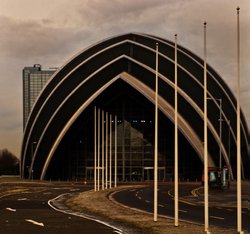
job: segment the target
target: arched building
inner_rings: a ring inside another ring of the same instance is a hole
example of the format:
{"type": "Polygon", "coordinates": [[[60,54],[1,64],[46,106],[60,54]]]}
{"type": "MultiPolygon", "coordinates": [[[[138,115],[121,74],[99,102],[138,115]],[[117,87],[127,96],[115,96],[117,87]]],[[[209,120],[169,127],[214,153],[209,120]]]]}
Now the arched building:
{"type": "MultiPolygon", "coordinates": [[[[159,169],[160,179],[171,180],[173,175],[174,139],[174,43],[165,39],[145,34],[131,33],[110,38],[83,50],[60,68],[52,77],[39,96],[28,119],[24,133],[21,155],[22,165],[22,176],[26,178],[30,176],[39,179],[69,179],[84,178],[91,179],[93,174],[94,156],[94,107],[100,108],[100,120],[103,112],[106,119],[106,113],[117,115],[118,123],[118,176],[120,180],[145,180],[152,179],[154,151],[154,101],[155,79],[155,45],[159,42],[159,169]]],[[[179,128],[179,169],[181,179],[200,179],[203,167],[203,82],[204,64],[203,60],[185,48],[178,46],[178,98],[179,106],[178,110],[179,128]]],[[[208,100],[208,134],[209,166],[219,166],[220,152],[223,164],[232,169],[232,175],[236,176],[236,99],[223,79],[208,64],[207,68],[208,100]]],[[[243,176],[250,178],[249,138],[248,128],[243,113],[241,113],[242,165],[243,176]]],[[[101,155],[106,149],[102,145],[102,139],[98,149],[101,155]]],[[[114,135],[114,131],[108,133],[114,135]]]]}

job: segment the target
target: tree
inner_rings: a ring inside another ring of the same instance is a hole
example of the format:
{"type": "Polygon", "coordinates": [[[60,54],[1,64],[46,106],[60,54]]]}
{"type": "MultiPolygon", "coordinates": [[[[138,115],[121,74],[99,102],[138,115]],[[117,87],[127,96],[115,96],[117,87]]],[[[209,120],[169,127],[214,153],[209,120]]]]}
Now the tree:
{"type": "Polygon", "coordinates": [[[6,149],[2,149],[4,150],[0,150],[0,175],[4,175],[2,174],[9,175],[15,175],[19,174],[19,159],[14,155],[6,149]]]}

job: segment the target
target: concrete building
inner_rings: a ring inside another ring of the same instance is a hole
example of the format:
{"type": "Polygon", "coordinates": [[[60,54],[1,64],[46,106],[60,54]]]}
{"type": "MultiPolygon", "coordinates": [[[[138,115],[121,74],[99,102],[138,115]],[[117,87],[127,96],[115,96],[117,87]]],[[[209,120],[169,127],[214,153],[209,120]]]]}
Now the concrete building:
{"type": "MultiPolygon", "coordinates": [[[[112,165],[114,165],[114,122],[106,117],[106,113],[117,116],[117,164],[119,180],[151,180],[153,176],[154,144],[154,105],[155,83],[155,44],[159,44],[159,180],[173,180],[174,148],[174,43],[165,39],[145,34],[131,33],[110,38],[94,45],[80,52],[68,62],[61,67],[44,88],[32,110],[24,132],[21,157],[22,163],[22,176],[27,178],[33,176],[37,179],[92,179],[93,175],[95,148],[95,135],[98,128],[100,137],[97,141],[97,150],[102,162],[105,151],[111,149],[112,165]],[[96,121],[94,110],[96,106],[99,113],[96,121]],[[111,128],[102,127],[109,123],[111,128]]],[[[203,96],[204,92],[203,81],[204,64],[203,60],[188,50],[178,45],[178,89],[179,151],[179,174],[181,179],[188,180],[201,179],[203,167],[203,129],[203,96]]],[[[231,170],[232,176],[236,176],[236,99],[226,83],[212,67],[207,65],[208,100],[208,147],[209,166],[219,166],[220,152],[222,157],[222,166],[226,166],[231,170]]],[[[249,136],[248,128],[242,111],[241,113],[242,159],[242,168],[243,176],[250,178],[249,136]]]]}
{"type": "Polygon", "coordinates": [[[39,64],[34,64],[34,66],[32,67],[24,67],[23,72],[23,129],[25,128],[28,117],[34,104],[36,100],[36,99],[44,86],[50,78],[54,73],[55,71],[54,69],[46,70],[42,70],[42,66],[39,64]]]}

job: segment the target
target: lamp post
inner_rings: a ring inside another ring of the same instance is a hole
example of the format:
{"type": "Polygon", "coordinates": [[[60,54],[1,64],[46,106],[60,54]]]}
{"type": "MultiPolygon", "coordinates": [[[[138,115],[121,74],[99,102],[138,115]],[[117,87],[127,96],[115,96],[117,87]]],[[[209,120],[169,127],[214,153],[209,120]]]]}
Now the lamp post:
{"type": "MultiPolygon", "coordinates": [[[[34,146],[38,143],[34,141],[34,142],[31,143],[31,159],[33,162],[34,150],[34,146]]],[[[34,171],[30,165],[29,172],[29,179],[30,177],[33,181],[33,173],[34,171]]]]}

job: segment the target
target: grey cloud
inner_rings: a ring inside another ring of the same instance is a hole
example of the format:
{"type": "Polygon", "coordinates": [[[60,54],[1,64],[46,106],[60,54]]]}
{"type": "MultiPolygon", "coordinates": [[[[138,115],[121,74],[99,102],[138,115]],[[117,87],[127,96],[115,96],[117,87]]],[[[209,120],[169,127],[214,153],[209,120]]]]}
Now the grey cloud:
{"type": "MultiPolygon", "coordinates": [[[[4,17],[0,17],[0,26],[2,29],[1,35],[0,42],[1,53],[5,56],[18,58],[20,59],[33,57],[56,56],[64,55],[72,51],[72,47],[66,46],[69,44],[73,44],[77,37],[77,31],[73,30],[69,28],[58,28],[51,26],[52,22],[53,21],[45,20],[39,22],[34,20],[24,21],[17,21],[4,17]]],[[[85,33],[85,37],[89,34],[85,33]]]]}

